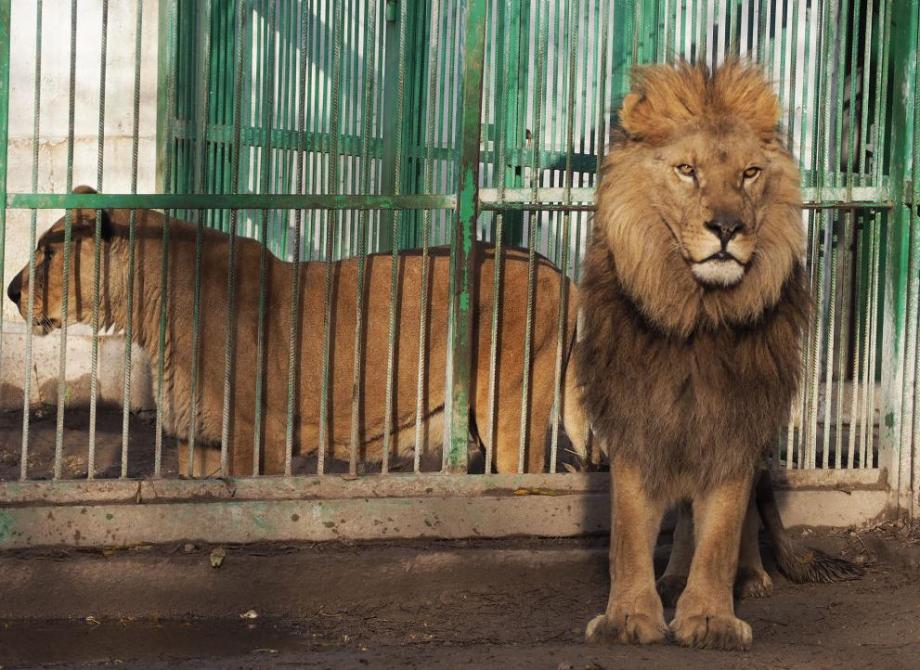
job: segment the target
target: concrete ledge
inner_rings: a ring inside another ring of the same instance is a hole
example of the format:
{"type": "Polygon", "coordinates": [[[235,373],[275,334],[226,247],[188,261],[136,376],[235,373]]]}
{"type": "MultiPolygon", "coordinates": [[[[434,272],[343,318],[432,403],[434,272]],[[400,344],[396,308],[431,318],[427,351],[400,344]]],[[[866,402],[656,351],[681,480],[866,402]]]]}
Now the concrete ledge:
{"type": "MultiPolygon", "coordinates": [[[[543,537],[569,537],[607,533],[610,526],[608,493],[602,492],[560,492],[538,491],[536,495],[510,492],[471,496],[439,495],[398,497],[255,501],[217,501],[75,505],[33,505],[0,509],[0,549],[65,545],[81,547],[123,547],[152,542],[166,543],[190,540],[212,543],[245,543],[269,541],[296,541],[496,538],[518,536],[543,537]]],[[[785,524],[841,527],[865,524],[886,515],[888,496],[885,490],[838,491],[834,490],[785,490],[777,493],[785,524]]]]}

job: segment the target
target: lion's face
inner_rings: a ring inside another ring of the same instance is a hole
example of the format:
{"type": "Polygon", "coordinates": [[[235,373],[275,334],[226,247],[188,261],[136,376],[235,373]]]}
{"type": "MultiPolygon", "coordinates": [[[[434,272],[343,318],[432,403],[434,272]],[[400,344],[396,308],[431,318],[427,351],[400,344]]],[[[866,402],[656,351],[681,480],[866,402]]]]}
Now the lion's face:
{"type": "Polygon", "coordinates": [[[746,128],[729,126],[716,129],[704,128],[675,140],[652,153],[651,159],[656,164],[648,168],[658,172],[660,220],[672,233],[681,253],[695,279],[706,287],[732,287],[742,281],[758,245],[759,205],[764,195],[764,185],[773,176],[770,172],[770,157],[757,140],[746,128]]]}
{"type": "MultiPolygon", "coordinates": [[[[63,217],[41,236],[34,254],[34,286],[30,285],[28,263],[13,279],[8,286],[7,295],[16,305],[24,320],[32,326],[33,334],[44,335],[60,327],[63,321],[65,222],[63,217]],[[32,315],[27,314],[30,291],[33,298],[32,315]]],[[[67,294],[68,298],[67,320],[69,324],[91,321],[93,299],[95,252],[95,213],[77,209],[72,218],[67,294]]],[[[102,253],[100,257],[101,266],[100,270],[101,282],[105,282],[109,271],[108,254],[102,253]]],[[[103,228],[104,239],[108,237],[109,231],[106,224],[103,228]]]]}
{"type": "Polygon", "coordinates": [[[778,138],[779,106],[771,89],[756,70],[730,64],[711,75],[700,68],[660,66],[644,70],[619,115],[626,135],[611,148],[599,190],[595,234],[601,236],[614,259],[620,280],[645,313],[660,325],[686,333],[702,323],[749,322],[778,300],[781,290],[805,251],[797,166],[778,138]]]}

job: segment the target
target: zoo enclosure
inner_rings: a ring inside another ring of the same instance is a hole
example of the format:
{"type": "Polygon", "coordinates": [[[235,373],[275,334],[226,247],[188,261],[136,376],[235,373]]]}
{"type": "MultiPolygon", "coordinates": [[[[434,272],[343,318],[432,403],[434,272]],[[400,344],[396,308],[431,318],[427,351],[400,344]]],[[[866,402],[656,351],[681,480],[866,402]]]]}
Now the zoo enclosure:
{"type": "MultiPolygon", "coordinates": [[[[6,146],[9,115],[34,113],[33,163],[32,189],[8,193],[6,152],[0,159],[1,236],[27,233],[34,248],[38,211],[68,208],[159,208],[176,217],[258,239],[275,255],[290,260],[326,260],[449,243],[452,249],[451,351],[446,364],[451,386],[442,475],[410,474],[331,482],[322,471],[269,483],[255,479],[235,482],[237,500],[279,498],[291,504],[311,490],[333,501],[358,495],[413,496],[427,490],[468,498],[538,485],[563,492],[595,491],[596,475],[555,473],[560,444],[551,431],[549,474],[490,475],[460,476],[467,469],[472,239],[540,251],[577,279],[592,206],[596,170],[632,65],[681,57],[715,63],[734,53],[763,63],[784,103],[786,136],[802,164],[810,277],[817,306],[804,361],[805,381],[786,432],[778,438],[774,464],[791,486],[886,487],[885,503],[913,514],[918,512],[920,413],[916,411],[917,317],[920,240],[915,203],[918,8],[906,0],[723,0],[689,1],[435,0],[423,2],[384,0],[159,0],[157,184],[154,194],[137,193],[138,158],[133,159],[130,194],[73,195],[75,76],[71,73],[65,184],[54,193],[37,188],[42,52],[42,30],[53,6],[71,19],[69,62],[74,71],[79,34],[89,20],[98,22],[99,128],[96,185],[104,191],[106,120],[117,114],[132,125],[137,156],[142,31],[145,2],[123,3],[135,6],[133,105],[106,98],[109,5],[106,0],[18,3],[0,2],[0,138],[6,146]],[[10,47],[14,31],[35,31],[33,110],[10,108],[10,47]],[[33,212],[25,229],[6,228],[7,209],[33,212]]],[[[140,512],[113,505],[135,490],[147,501],[155,485],[128,477],[129,402],[124,402],[122,453],[115,481],[93,472],[97,394],[91,393],[85,482],[65,478],[61,464],[66,394],[66,331],[62,331],[54,468],[49,482],[28,475],[31,334],[26,332],[20,481],[0,484],[0,495],[21,528],[36,511],[25,505],[93,502],[116,509],[120,521],[140,512]]],[[[215,483],[162,480],[151,479],[183,510],[196,495],[227,497],[215,483]]],[[[125,344],[124,397],[131,386],[132,358],[125,344]]],[[[92,378],[95,386],[99,332],[94,328],[92,378]]],[[[155,449],[159,455],[165,438],[157,421],[155,449]]],[[[269,515],[288,509],[279,500],[269,515]]]]}

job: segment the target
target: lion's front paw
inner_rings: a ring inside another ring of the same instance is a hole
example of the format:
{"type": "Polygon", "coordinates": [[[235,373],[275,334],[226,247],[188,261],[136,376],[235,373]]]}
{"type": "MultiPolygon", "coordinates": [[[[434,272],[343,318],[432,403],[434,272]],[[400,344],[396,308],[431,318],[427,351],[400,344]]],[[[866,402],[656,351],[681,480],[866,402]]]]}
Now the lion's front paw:
{"type": "Polygon", "coordinates": [[[671,624],[670,631],[675,641],[684,646],[706,649],[735,650],[748,650],[752,642],[752,630],[749,624],[736,617],[728,615],[709,616],[705,615],[696,615],[685,617],[678,616],[671,624]]]}
{"type": "Polygon", "coordinates": [[[646,614],[635,613],[613,616],[602,614],[594,617],[589,623],[586,629],[586,641],[595,644],[649,644],[663,642],[667,636],[668,630],[663,618],[656,618],[646,614]]]}
{"type": "Polygon", "coordinates": [[[682,575],[664,575],[656,581],[656,588],[664,607],[669,608],[676,607],[676,603],[686,587],[687,577],[682,575]]]}
{"type": "Polygon", "coordinates": [[[738,571],[735,582],[734,589],[736,596],[741,599],[750,598],[761,598],[771,596],[773,587],[772,579],[765,571],[752,568],[740,567],[738,571]]]}

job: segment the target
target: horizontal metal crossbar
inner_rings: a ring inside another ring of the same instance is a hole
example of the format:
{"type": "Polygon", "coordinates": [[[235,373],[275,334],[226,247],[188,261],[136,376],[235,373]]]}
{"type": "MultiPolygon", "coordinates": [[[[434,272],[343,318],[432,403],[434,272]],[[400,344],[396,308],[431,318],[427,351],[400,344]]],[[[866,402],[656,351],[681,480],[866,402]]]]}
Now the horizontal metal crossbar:
{"type": "Polygon", "coordinates": [[[315,194],[302,195],[286,194],[149,194],[19,194],[9,194],[8,207],[12,209],[55,209],[74,208],[97,209],[111,208],[186,209],[242,209],[247,210],[302,209],[325,210],[394,210],[453,209],[456,204],[456,195],[349,195],[315,194]]]}
{"type": "MultiPolygon", "coordinates": [[[[450,194],[375,195],[329,194],[94,194],[10,193],[8,197],[8,209],[120,208],[181,209],[236,209],[259,210],[281,209],[342,210],[400,210],[455,209],[457,196],[450,194]]],[[[481,209],[491,211],[504,210],[587,211],[594,209],[594,188],[571,188],[569,196],[566,188],[505,188],[502,194],[495,188],[480,189],[481,209]]],[[[807,208],[868,209],[888,209],[892,207],[887,188],[857,187],[853,188],[803,188],[803,199],[807,208]]]]}

